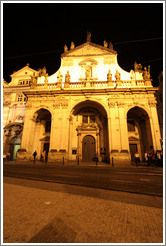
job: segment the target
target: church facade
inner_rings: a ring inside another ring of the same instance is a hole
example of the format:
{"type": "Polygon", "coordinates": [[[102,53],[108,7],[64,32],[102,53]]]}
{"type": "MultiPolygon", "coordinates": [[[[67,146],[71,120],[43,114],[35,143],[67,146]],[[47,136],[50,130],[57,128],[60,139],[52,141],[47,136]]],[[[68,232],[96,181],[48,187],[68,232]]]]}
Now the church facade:
{"type": "Polygon", "coordinates": [[[113,158],[115,166],[129,165],[134,158],[134,154],[138,152],[142,161],[144,157],[145,150],[161,150],[161,138],[157,112],[155,92],[159,89],[153,87],[150,77],[150,68],[142,68],[141,64],[134,63],[134,69],[129,72],[123,70],[119,65],[117,59],[117,52],[113,50],[113,45],[106,42],[102,46],[91,42],[89,35],[85,43],[76,47],[72,41],[70,49],[65,45],[64,52],[61,56],[61,65],[58,71],[49,77],[45,67],[37,71],[32,69],[28,65],[11,75],[12,79],[8,85],[4,80],[4,153],[9,152],[11,157],[18,160],[27,161],[31,160],[33,152],[37,150],[37,158],[39,159],[44,149],[48,155],[48,162],[55,162],[62,161],[62,158],[69,160],[75,160],[92,161],[97,157],[101,161],[111,163],[113,158]]]}

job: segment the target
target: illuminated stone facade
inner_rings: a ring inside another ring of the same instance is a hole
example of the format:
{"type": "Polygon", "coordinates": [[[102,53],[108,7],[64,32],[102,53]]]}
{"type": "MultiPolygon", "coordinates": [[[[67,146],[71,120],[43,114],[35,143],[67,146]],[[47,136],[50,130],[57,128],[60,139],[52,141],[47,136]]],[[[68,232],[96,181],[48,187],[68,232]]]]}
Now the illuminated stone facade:
{"type": "MultiPolygon", "coordinates": [[[[36,71],[27,66],[12,75],[12,81],[7,86],[4,81],[4,128],[6,132],[11,124],[24,124],[23,130],[20,134],[21,144],[20,149],[17,153],[17,159],[27,161],[32,159],[32,155],[35,150],[37,151],[37,157],[39,160],[43,149],[48,153],[48,161],[53,162],[62,161],[63,156],[66,160],[75,160],[79,157],[80,160],[91,161],[97,156],[100,160],[112,163],[112,157],[116,166],[128,165],[133,157],[135,152],[138,151],[143,161],[145,151],[150,149],[161,150],[160,138],[160,132],[156,107],[156,103],[155,94],[158,89],[152,86],[150,77],[149,68],[142,69],[141,64],[134,63],[134,69],[129,72],[124,71],[118,64],[117,59],[117,52],[113,50],[113,44],[108,44],[105,40],[103,46],[95,44],[90,41],[90,37],[87,37],[87,42],[77,47],[72,41],[69,51],[67,46],[64,47],[64,52],[61,56],[61,66],[57,72],[49,76],[45,68],[36,71]],[[19,92],[24,94],[25,98],[29,99],[25,102],[18,102],[18,96],[19,92]],[[30,84],[19,84],[27,79],[31,81],[30,84]]],[[[8,141],[8,146],[3,148],[7,152],[10,144],[15,136],[12,136],[8,141]]],[[[5,131],[4,142],[4,146],[6,146],[7,135],[5,131]]]]}

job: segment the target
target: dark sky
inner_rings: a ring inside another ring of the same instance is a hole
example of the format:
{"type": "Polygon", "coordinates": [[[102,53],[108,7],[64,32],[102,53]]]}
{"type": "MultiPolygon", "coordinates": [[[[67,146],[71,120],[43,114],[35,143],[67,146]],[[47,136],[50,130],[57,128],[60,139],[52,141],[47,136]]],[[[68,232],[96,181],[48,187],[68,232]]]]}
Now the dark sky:
{"type": "Polygon", "coordinates": [[[153,85],[158,85],[158,75],[163,69],[163,65],[162,61],[163,55],[163,3],[97,3],[4,3],[3,16],[3,30],[4,72],[3,76],[6,81],[10,81],[9,75],[25,66],[27,62],[30,63],[30,67],[36,69],[46,66],[49,75],[56,72],[60,65],[60,56],[63,52],[63,48],[65,44],[69,47],[72,40],[76,46],[86,42],[86,34],[89,30],[92,35],[91,41],[98,44],[103,45],[103,40],[113,43],[115,49],[118,53],[118,61],[120,66],[126,71],[130,71],[133,67],[135,60],[144,66],[151,65],[151,74],[153,81],[153,85]]]}

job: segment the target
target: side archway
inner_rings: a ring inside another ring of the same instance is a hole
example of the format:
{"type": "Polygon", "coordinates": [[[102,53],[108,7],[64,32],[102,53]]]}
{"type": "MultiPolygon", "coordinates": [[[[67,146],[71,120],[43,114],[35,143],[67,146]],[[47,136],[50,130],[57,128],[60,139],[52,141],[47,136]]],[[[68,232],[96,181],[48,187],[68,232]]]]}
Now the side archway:
{"type": "Polygon", "coordinates": [[[129,148],[131,156],[131,160],[134,161],[134,156],[136,152],[138,152],[142,161],[144,160],[144,153],[153,149],[152,133],[151,132],[150,121],[148,113],[142,108],[141,108],[137,106],[132,108],[127,112],[127,124],[128,130],[129,148]]]}
{"type": "Polygon", "coordinates": [[[45,151],[46,159],[48,156],[50,144],[51,125],[51,115],[50,111],[44,108],[40,108],[33,114],[34,128],[34,142],[33,151],[37,150],[37,158],[40,159],[42,152],[45,151]]]}

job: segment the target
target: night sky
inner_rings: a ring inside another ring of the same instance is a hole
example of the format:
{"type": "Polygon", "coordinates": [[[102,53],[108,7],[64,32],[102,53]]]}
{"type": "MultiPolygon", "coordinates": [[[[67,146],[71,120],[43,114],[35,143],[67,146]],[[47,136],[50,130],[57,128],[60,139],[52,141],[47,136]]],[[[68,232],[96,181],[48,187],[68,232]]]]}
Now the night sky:
{"type": "Polygon", "coordinates": [[[3,76],[8,83],[10,80],[10,75],[15,71],[17,71],[29,63],[31,68],[36,69],[46,66],[48,74],[51,75],[57,71],[60,65],[60,57],[63,52],[63,48],[65,44],[69,47],[72,40],[75,43],[76,47],[86,42],[86,37],[87,31],[91,31],[91,41],[98,44],[103,45],[103,41],[112,42],[114,46],[114,50],[118,51],[118,63],[125,71],[130,71],[133,67],[135,61],[145,66],[151,65],[151,74],[154,86],[158,85],[158,75],[163,69],[163,4],[161,3],[85,3],[57,3],[4,3],[3,14],[3,53],[4,51],[3,76]]]}

